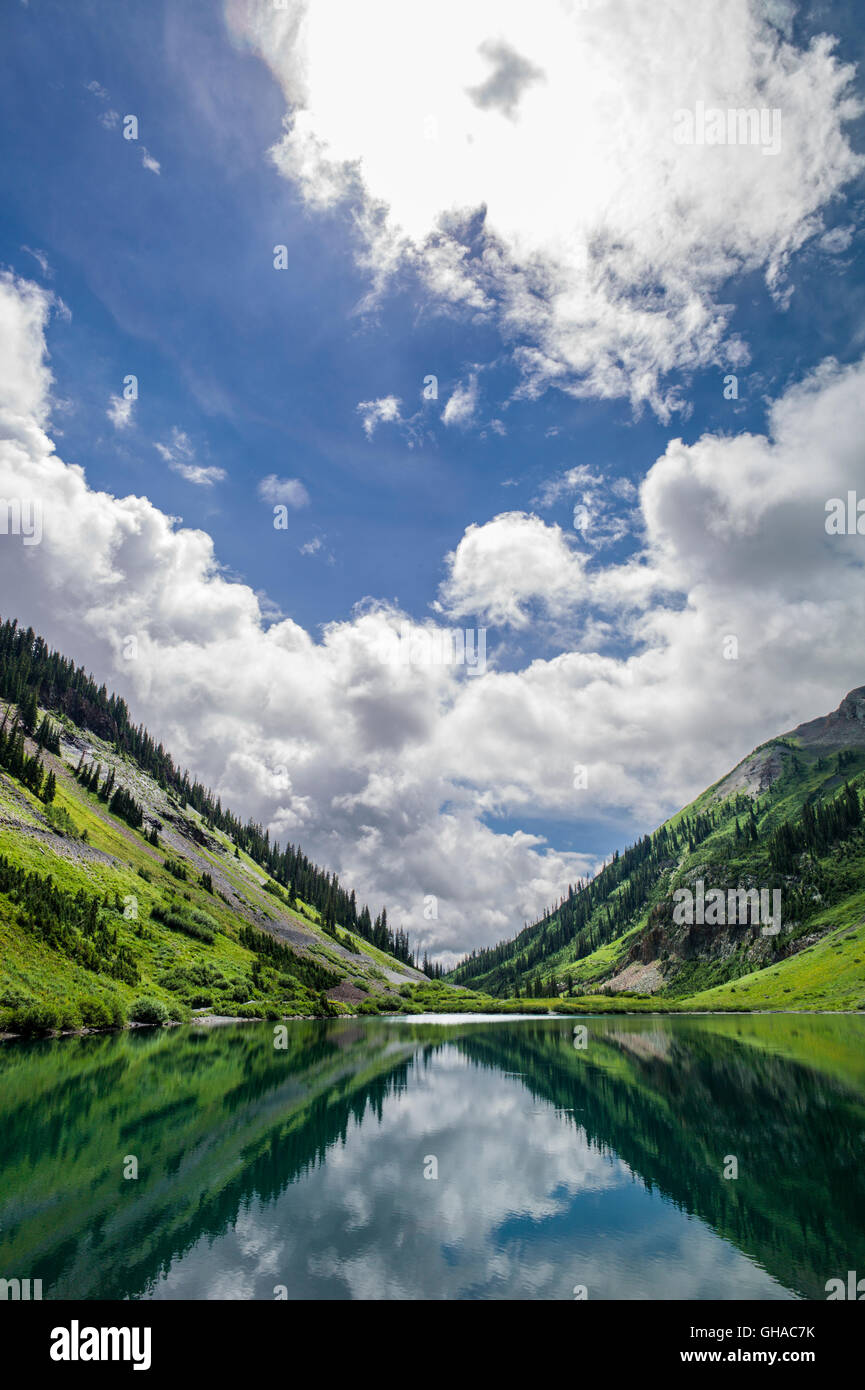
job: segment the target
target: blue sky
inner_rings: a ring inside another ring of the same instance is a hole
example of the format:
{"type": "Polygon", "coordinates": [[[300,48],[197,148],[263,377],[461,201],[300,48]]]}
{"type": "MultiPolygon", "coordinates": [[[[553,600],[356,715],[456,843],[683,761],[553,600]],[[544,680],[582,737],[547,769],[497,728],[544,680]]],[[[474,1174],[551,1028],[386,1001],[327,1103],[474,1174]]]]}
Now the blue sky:
{"type": "MultiPolygon", "coordinates": [[[[535,514],[578,547],[572,516],[579,491],[561,481],[577,467],[604,477],[606,520],[634,512],[636,497],[610,487],[623,478],[638,487],[673,438],[696,451],[702,438],[766,434],[772,405],[829,359],[857,364],[863,352],[865,281],[860,237],[862,181],[851,162],[863,147],[862,116],[843,121],[846,154],[815,211],[797,207],[773,246],[764,226],[753,231],[770,248],[748,264],[748,226],[739,230],[730,273],[701,284],[714,246],[690,247],[692,280],[714,306],[728,306],[723,341],[715,353],[658,352],[657,379],[685,407],[666,414],[653,399],[589,390],[568,394],[579,372],[527,394],[520,348],[535,345],[530,315],[504,322],[505,280],[483,286],[493,308],[478,312],[431,290],[422,259],[403,258],[378,295],[358,246],[356,198],[322,209],[268,152],[283,138],[291,84],[279,46],[254,29],[249,5],[190,4],[31,1],[5,7],[0,72],[0,121],[3,131],[0,263],[57,298],[44,334],[54,379],[51,435],[64,462],[82,466],[91,490],[146,496],[156,509],[210,535],[224,574],[260,594],[263,629],[287,617],[319,642],[325,624],[352,624],[359,604],[382,599],[416,622],[428,621],[467,528],[485,528],[502,514],[535,514]],[[302,482],[309,504],[290,510],[287,531],[275,530],[257,486],[268,475],[302,482]],[[412,428],[382,422],[368,438],[358,404],[397,396],[412,428]],[[203,486],[172,470],[162,452],[179,430],[187,440],[182,460],[225,475],[203,486]],[[128,372],[138,376],[140,395],[127,428],[116,429],[105,412],[128,372]],[[783,289],[767,280],[767,264],[795,223],[800,230],[811,216],[820,226],[783,257],[783,289]],[[447,400],[474,375],[477,407],[461,427],[442,420],[447,400]],[[722,395],[734,338],[748,344],[736,402],[722,395]],[[439,401],[422,401],[424,377],[438,377],[439,401]],[[138,116],[139,140],[123,139],[122,118],[138,116]],[[288,269],[274,270],[273,247],[287,246],[288,269]],[[559,496],[544,506],[544,488],[559,481],[559,496]]],[[[572,807],[481,788],[474,815],[505,838],[525,830],[566,855],[601,856],[646,829],[683,789],[681,781],[641,798],[625,779],[599,801],[572,807]]],[[[442,610],[459,624],[485,624],[497,671],[514,675],[578,649],[620,664],[646,647],[646,634],[613,621],[601,646],[586,637],[601,610],[591,599],[550,612],[542,593],[528,589],[522,600],[526,622],[496,622],[496,602],[468,611],[451,600],[442,610]]],[[[768,683],[779,694],[715,738],[718,721],[701,715],[689,733],[695,792],[795,701],[781,667],[768,683]]],[[[793,53],[804,55],[815,33],[832,32],[837,65],[860,60],[864,33],[852,6],[749,8],[793,53]]],[[[588,572],[624,566],[645,545],[641,526],[630,523],[624,537],[589,549],[588,572]]],[[[356,856],[316,823],[312,848],[351,866],[356,856]]],[[[815,106],[828,131],[840,107],[837,91],[818,92],[826,67],[815,73],[815,106]]],[[[565,130],[555,155],[564,180],[580,136],[565,130]]],[[[631,308],[656,294],[653,274],[625,287],[631,308]]],[[[748,185],[730,190],[731,214],[747,224],[748,185]]],[[[804,156],[789,172],[790,188],[816,177],[804,156]]],[[[101,660],[89,637],[81,652],[70,628],[68,654],[101,660]]],[[[689,606],[686,585],[665,602],[673,613],[689,606]]],[[[260,810],[247,786],[233,791],[243,810],[260,810]]],[[[398,190],[369,183],[369,197],[387,201],[398,190]]],[[[482,251],[486,232],[477,212],[473,253],[482,251]]],[[[316,112],[326,128],[325,86],[316,112]]],[[[161,717],[138,695],[150,723],[161,717]]],[[[846,92],[863,94],[859,72],[846,92]]],[[[504,136],[518,123],[505,111],[504,136]]],[[[520,925],[527,899],[511,916],[520,925]]]]}

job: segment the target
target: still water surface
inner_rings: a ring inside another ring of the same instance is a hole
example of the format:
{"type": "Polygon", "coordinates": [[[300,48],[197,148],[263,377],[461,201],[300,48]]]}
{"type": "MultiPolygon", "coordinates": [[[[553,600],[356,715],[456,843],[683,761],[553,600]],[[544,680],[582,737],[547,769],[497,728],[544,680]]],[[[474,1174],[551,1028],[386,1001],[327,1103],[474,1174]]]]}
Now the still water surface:
{"type": "Polygon", "coordinates": [[[288,1023],[288,1047],[276,1049],[272,1025],[160,1030],[9,1046],[0,1051],[0,1278],[42,1278],[44,1298],[343,1299],[573,1299],[580,1285],[592,1299],[826,1299],[825,1281],[865,1267],[865,1018],[746,1017],[502,1020],[347,1019],[288,1023]],[[585,1048],[573,1030],[586,1027],[585,1048]]]}

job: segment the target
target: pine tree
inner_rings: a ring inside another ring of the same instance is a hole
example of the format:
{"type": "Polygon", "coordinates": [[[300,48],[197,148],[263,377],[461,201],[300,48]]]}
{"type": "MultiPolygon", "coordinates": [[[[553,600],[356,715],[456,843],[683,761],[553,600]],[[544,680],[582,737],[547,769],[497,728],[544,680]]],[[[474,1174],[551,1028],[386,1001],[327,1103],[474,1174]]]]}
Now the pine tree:
{"type": "Polygon", "coordinates": [[[47,715],[42,716],[36,736],[38,747],[59,755],[59,735],[55,727],[49,720],[47,715]]]}
{"type": "Polygon", "coordinates": [[[36,729],[38,714],[37,696],[33,690],[27,689],[23,694],[19,703],[20,718],[26,732],[32,735],[36,729]]]}

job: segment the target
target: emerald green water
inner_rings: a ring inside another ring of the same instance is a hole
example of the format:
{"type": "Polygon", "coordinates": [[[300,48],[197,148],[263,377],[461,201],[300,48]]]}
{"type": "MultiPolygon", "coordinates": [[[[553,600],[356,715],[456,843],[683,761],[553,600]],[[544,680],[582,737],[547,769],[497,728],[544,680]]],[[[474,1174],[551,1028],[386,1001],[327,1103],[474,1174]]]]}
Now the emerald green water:
{"type": "Polygon", "coordinates": [[[0,1052],[0,1277],[42,1279],[44,1298],[347,1299],[572,1299],[580,1285],[591,1299],[824,1299],[826,1280],[865,1268],[865,1018],[746,1017],[628,1018],[431,1023],[412,1019],[352,1019],[290,1023],[287,1049],[275,1049],[273,1025],[161,1030],[6,1046],[0,1052]],[[738,1178],[723,1176],[729,1155],[738,1161],[738,1178]],[[585,1048],[573,1029],[587,1028],[585,1048]]]}

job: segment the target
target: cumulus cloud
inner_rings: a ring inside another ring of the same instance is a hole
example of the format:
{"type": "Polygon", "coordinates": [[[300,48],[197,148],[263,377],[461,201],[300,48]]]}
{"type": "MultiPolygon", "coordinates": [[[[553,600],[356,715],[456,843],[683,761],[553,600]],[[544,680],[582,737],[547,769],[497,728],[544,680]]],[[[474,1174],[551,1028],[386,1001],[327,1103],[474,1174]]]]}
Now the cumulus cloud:
{"type": "MultiPolygon", "coordinates": [[[[640,489],[641,541],[631,557],[614,565],[583,553],[568,533],[528,513],[505,513],[467,531],[450,555],[437,621],[418,624],[392,604],[370,602],[314,638],[296,623],[269,611],[249,586],[225,576],[206,532],[183,528],[141,496],[116,497],[89,487],[83,469],[60,460],[47,433],[51,382],[43,338],[52,300],[40,287],[0,278],[0,496],[42,500],[43,542],[27,548],[16,535],[0,536],[0,584],[4,613],[14,614],[126,695],[135,713],[231,806],[293,839],[409,930],[418,944],[444,958],[512,932],[596,864],[595,855],[561,851],[513,824],[635,816],[647,828],[724,773],[746,751],[769,736],[835,706],[843,693],[863,681],[860,641],[865,611],[862,537],[826,534],[825,503],[859,485],[865,414],[865,364],[826,364],[775,402],[766,434],[674,440],[650,466],[640,489]],[[474,675],[456,663],[382,659],[404,624],[419,637],[472,610],[503,626],[489,636],[497,657],[474,675]],[[506,635],[531,636],[533,604],[554,615],[574,614],[575,598],[594,630],[575,648],[521,662],[506,635]],[[127,634],[138,636],[138,659],[122,658],[127,634]],[[723,657],[728,634],[738,637],[738,661],[723,657]],[[574,790],[576,763],[588,768],[588,785],[574,790]],[[428,898],[436,899],[437,917],[424,915],[428,898]]],[[[620,832],[610,828],[610,850],[620,845],[620,832]]]]}
{"type": "Polygon", "coordinates": [[[11,429],[13,421],[29,436],[34,425],[41,426],[47,421],[49,393],[52,381],[44,339],[44,330],[52,311],[58,303],[55,297],[32,281],[17,280],[8,272],[0,271],[0,302],[4,307],[0,345],[0,405],[4,409],[7,429],[11,429]]]}
{"type": "Polygon", "coordinates": [[[722,295],[731,278],[760,272],[779,299],[791,292],[790,260],[805,243],[825,233],[824,212],[863,165],[848,143],[844,125],[860,112],[850,93],[853,70],[836,60],[831,38],[822,35],[805,46],[793,42],[786,6],[731,0],[719,7],[669,0],[661,8],[630,0],[588,6],[555,0],[539,8],[496,0],[440,0],[434,16],[401,0],[290,0],[280,9],[248,0],[225,0],[231,30],[261,55],[282,85],[289,112],[273,158],[312,209],[349,203],[359,235],[357,255],[377,293],[399,269],[414,268],[437,300],[455,310],[493,318],[513,349],[527,397],[555,386],[567,392],[650,403],[663,418],[683,405],[670,374],[748,358],[722,295]],[[710,108],[781,112],[781,147],[769,158],[757,144],[676,144],[676,112],[696,110],[710,108]]]}
{"type": "Polygon", "coordinates": [[[538,603],[552,612],[560,612],[585,598],[584,557],[574,549],[568,536],[557,526],[547,526],[538,517],[518,511],[499,515],[483,526],[469,526],[456,549],[446,557],[449,573],[440,590],[437,609],[451,617],[473,616],[494,626],[526,627],[530,620],[530,603],[538,603]]]}
{"type": "Polygon", "coordinates": [[[293,478],[279,478],[276,474],[271,474],[262,479],[258,485],[258,494],[261,499],[275,505],[281,505],[297,509],[303,508],[309,504],[310,498],[307,490],[300,480],[293,478]]]}

